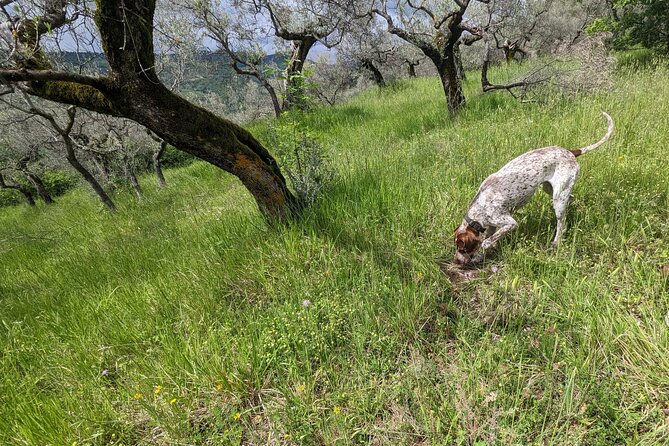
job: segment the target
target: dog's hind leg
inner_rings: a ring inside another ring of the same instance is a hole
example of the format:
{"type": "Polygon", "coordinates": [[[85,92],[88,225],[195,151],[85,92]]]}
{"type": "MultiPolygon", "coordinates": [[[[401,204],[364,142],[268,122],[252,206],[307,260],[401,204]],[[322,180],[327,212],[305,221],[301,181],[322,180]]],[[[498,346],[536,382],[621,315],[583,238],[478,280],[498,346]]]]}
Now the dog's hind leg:
{"type": "Polygon", "coordinates": [[[576,180],[575,175],[566,181],[559,190],[555,187],[553,187],[554,194],[553,199],[553,206],[557,220],[555,237],[552,243],[552,247],[556,247],[559,243],[563,233],[565,225],[567,208],[571,198],[571,192],[576,180]]]}

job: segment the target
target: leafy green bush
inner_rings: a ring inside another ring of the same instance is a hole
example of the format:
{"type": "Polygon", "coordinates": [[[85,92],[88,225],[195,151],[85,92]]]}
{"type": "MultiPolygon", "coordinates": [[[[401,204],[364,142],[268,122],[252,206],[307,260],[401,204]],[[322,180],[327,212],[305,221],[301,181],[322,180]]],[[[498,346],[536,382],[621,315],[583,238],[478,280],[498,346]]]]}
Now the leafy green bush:
{"type": "Polygon", "coordinates": [[[161,164],[163,168],[187,166],[197,159],[196,157],[185,152],[181,151],[177,149],[172,146],[168,145],[161,159],[161,164]]]}
{"type": "Polygon", "coordinates": [[[0,207],[16,205],[24,201],[23,198],[19,192],[15,190],[4,189],[0,189],[0,207]]]}
{"type": "Polygon", "coordinates": [[[301,206],[308,207],[313,204],[332,178],[333,170],[324,154],[324,150],[315,137],[309,132],[301,127],[297,121],[279,121],[270,125],[267,132],[271,148],[276,155],[279,163],[289,179],[295,194],[301,206]]]}
{"type": "Polygon", "coordinates": [[[63,170],[54,170],[45,172],[40,176],[50,194],[53,196],[59,196],[74,188],[79,184],[80,178],[76,173],[63,170]]]}

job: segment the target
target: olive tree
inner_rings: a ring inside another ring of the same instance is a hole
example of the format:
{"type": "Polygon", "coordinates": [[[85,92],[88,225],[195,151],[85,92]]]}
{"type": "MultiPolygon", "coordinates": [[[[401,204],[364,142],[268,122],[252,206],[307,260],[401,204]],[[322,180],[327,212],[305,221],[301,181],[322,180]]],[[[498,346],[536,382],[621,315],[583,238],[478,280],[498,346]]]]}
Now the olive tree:
{"type": "Polygon", "coordinates": [[[181,4],[184,10],[191,11],[197,22],[205,31],[207,36],[216,42],[219,50],[229,58],[231,67],[237,74],[255,78],[267,92],[271,101],[274,113],[278,117],[283,110],[280,98],[282,92],[277,89],[276,80],[279,70],[276,65],[268,61],[268,55],[265,48],[269,40],[269,35],[274,33],[268,21],[263,21],[259,9],[254,4],[247,2],[234,2],[230,5],[215,1],[200,1],[184,0],[181,4]]]}
{"type": "MultiPolygon", "coordinates": [[[[384,19],[388,32],[414,45],[424,53],[427,58],[431,60],[437,70],[445,95],[449,112],[454,115],[465,102],[462,86],[463,71],[461,63],[460,48],[461,43],[469,45],[482,38],[481,29],[467,18],[466,13],[472,0],[454,0],[450,2],[421,0],[417,3],[411,0],[396,0],[390,7],[387,0],[377,0],[372,7],[370,12],[384,19]]],[[[475,0],[481,3],[486,3],[490,0],[475,0]]]]}
{"type": "Polygon", "coordinates": [[[305,82],[303,70],[309,54],[317,42],[328,48],[332,48],[340,42],[346,28],[346,21],[347,17],[339,7],[333,2],[314,0],[300,0],[296,1],[282,0],[252,0],[260,12],[267,12],[275,36],[290,44],[289,55],[283,75],[284,81],[284,98],[282,106],[283,111],[293,108],[305,108],[307,104],[305,90],[305,82]]]}
{"type": "Polygon", "coordinates": [[[385,87],[387,82],[381,69],[381,65],[386,65],[395,53],[398,45],[386,31],[374,21],[367,18],[363,20],[359,19],[353,22],[350,32],[345,35],[341,44],[338,49],[338,56],[349,65],[357,67],[366,73],[369,78],[379,87],[385,87]]]}
{"type": "Polygon", "coordinates": [[[93,6],[84,1],[44,0],[23,9],[19,0],[4,0],[0,3],[5,19],[0,25],[3,37],[0,41],[0,78],[3,83],[13,85],[29,94],[50,100],[85,108],[96,112],[130,119],[146,127],[173,146],[208,162],[236,176],[253,196],[261,212],[270,220],[282,220],[288,218],[296,208],[296,200],[276,162],[267,149],[247,130],[192,103],[171,91],[162,83],[156,71],[156,58],[154,52],[154,16],[157,3],[153,0],[127,0],[120,2],[109,0],[97,0],[93,6]],[[94,75],[55,68],[49,57],[49,39],[58,39],[60,30],[71,29],[80,22],[89,23],[91,19],[95,26],[90,27],[97,35],[109,69],[105,75],[94,75]],[[13,10],[9,9],[13,5],[19,6],[13,10]]]}
{"type": "Polygon", "coordinates": [[[590,31],[609,31],[614,33],[614,45],[618,48],[627,48],[631,46],[640,44],[648,48],[658,49],[669,54],[669,6],[666,0],[606,0],[609,16],[600,18],[591,24],[590,31]]]}

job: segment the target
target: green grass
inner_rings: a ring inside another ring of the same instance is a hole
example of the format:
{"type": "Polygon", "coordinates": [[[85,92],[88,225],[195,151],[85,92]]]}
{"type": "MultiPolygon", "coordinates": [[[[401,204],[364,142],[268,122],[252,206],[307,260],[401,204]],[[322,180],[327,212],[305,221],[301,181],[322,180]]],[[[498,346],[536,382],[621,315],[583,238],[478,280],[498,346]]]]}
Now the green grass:
{"type": "MultiPolygon", "coordinates": [[[[336,178],[325,196],[296,223],[283,229],[267,229],[249,196],[234,178],[202,162],[166,172],[169,188],[160,190],[144,177],[145,199],[138,203],[128,194],[118,194],[119,213],[109,216],[85,188],[69,192],[54,206],[0,208],[0,442],[4,444],[66,445],[155,444],[273,444],[654,445],[668,442],[669,379],[668,286],[661,268],[669,263],[669,163],[669,78],[666,69],[620,74],[613,90],[577,99],[559,98],[546,103],[520,104],[502,93],[479,96],[475,78],[467,82],[468,107],[453,121],[447,117],[440,87],[432,78],[400,83],[385,91],[370,90],[342,106],[321,109],[300,118],[300,126],[318,138],[336,169],[336,178]],[[533,148],[555,144],[574,149],[600,139],[607,127],[600,110],[609,112],[618,126],[610,143],[579,159],[582,168],[563,243],[557,251],[548,249],[555,225],[549,199],[542,193],[516,215],[520,227],[502,242],[497,257],[485,264],[479,279],[453,285],[440,266],[453,255],[452,233],[481,181],[513,157],[533,148]]],[[[265,138],[264,124],[256,124],[253,131],[265,138]]]]}

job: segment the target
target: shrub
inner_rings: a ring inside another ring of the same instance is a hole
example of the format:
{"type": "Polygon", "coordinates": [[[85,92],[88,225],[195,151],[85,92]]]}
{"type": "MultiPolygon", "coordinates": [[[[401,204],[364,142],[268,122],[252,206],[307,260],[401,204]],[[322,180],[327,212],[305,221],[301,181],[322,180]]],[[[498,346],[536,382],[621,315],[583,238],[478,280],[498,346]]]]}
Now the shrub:
{"type": "Polygon", "coordinates": [[[313,136],[303,129],[299,128],[299,123],[292,121],[280,121],[268,128],[268,136],[270,140],[270,144],[276,154],[279,163],[286,174],[295,194],[299,204],[303,207],[310,207],[324,190],[333,176],[333,169],[324,154],[323,148],[313,136]]]}
{"type": "Polygon", "coordinates": [[[196,157],[185,152],[178,150],[172,146],[168,145],[166,149],[161,158],[161,166],[164,168],[177,167],[181,167],[186,166],[190,164],[196,160],[196,157]]]}
{"type": "Polygon", "coordinates": [[[45,171],[41,176],[42,181],[49,192],[52,196],[59,196],[74,188],[79,184],[80,178],[76,173],[62,170],[45,171]]]}
{"type": "Polygon", "coordinates": [[[0,189],[0,207],[16,205],[25,201],[18,191],[7,189],[0,189]]]}

